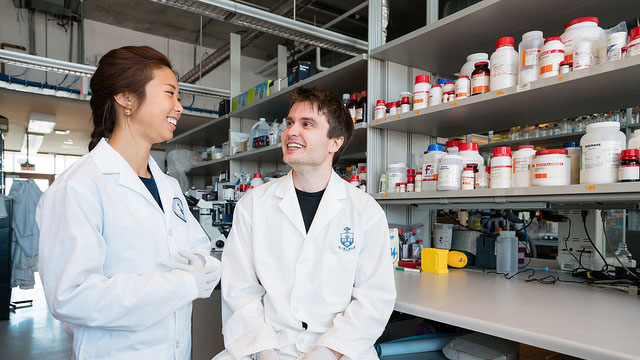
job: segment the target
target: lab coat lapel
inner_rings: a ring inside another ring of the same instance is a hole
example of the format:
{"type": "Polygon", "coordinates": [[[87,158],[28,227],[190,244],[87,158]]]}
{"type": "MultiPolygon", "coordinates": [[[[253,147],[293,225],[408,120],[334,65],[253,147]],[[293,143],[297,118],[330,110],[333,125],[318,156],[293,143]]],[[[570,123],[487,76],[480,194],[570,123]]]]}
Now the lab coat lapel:
{"type": "Polygon", "coordinates": [[[90,153],[94,160],[99,170],[106,176],[116,176],[119,184],[135,191],[139,193],[159,211],[162,211],[149,191],[123,157],[103,138],[90,153]]]}
{"type": "Polygon", "coordinates": [[[164,209],[165,217],[168,217],[173,211],[173,201],[174,197],[177,197],[176,191],[170,182],[166,177],[153,158],[150,155],[149,160],[149,165],[153,178],[155,179],[159,194],[163,209],[164,209]]]}
{"type": "Polygon", "coordinates": [[[339,213],[342,206],[341,200],[346,198],[346,186],[349,185],[333,171],[332,172],[331,178],[319,205],[308,234],[311,239],[318,233],[339,213]]]}
{"type": "Polygon", "coordinates": [[[293,182],[292,172],[290,171],[286,177],[280,182],[279,187],[275,194],[277,197],[282,198],[278,205],[282,212],[288,217],[291,222],[297,229],[303,237],[306,236],[306,230],[297,196],[293,182]]]}

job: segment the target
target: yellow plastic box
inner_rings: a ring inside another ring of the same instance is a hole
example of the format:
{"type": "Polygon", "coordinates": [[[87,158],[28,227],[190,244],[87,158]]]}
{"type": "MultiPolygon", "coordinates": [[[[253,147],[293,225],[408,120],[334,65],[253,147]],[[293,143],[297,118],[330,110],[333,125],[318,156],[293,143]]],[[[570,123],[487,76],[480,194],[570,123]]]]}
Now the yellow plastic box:
{"type": "Polygon", "coordinates": [[[422,271],[427,272],[433,273],[442,274],[448,273],[448,256],[449,250],[443,249],[429,248],[425,248],[422,252],[422,256],[421,265],[422,271]]]}

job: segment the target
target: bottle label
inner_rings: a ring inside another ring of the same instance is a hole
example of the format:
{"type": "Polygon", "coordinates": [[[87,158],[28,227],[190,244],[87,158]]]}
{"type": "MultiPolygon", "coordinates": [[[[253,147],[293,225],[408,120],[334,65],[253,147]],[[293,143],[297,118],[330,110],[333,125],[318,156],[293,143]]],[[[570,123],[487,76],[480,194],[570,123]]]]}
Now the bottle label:
{"type": "Polygon", "coordinates": [[[531,167],[531,158],[526,157],[524,158],[513,158],[513,174],[515,174],[526,173],[530,171],[531,167]]]}
{"type": "Polygon", "coordinates": [[[356,111],[356,118],[357,122],[358,120],[362,120],[363,118],[363,109],[361,108],[357,108],[356,111]]]}
{"type": "Polygon", "coordinates": [[[516,72],[516,64],[514,63],[501,63],[499,64],[492,64],[491,72],[491,76],[494,78],[503,77],[514,77],[515,80],[516,72]]]}
{"type": "Polygon", "coordinates": [[[438,179],[437,167],[432,164],[425,164],[422,171],[422,176],[423,180],[421,181],[437,181],[438,179]]]}
{"type": "Polygon", "coordinates": [[[618,181],[640,180],[640,165],[635,164],[637,165],[621,165],[618,169],[618,181]]]}
{"type": "Polygon", "coordinates": [[[486,73],[482,73],[480,74],[476,74],[472,76],[471,82],[472,94],[477,94],[487,92],[489,91],[489,77],[486,73]]]}
{"type": "Polygon", "coordinates": [[[529,66],[535,66],[538,64],[539,60],[540,53],[540,49],[534,49],[536,48],[532,49],[527,49],[522,51],[521,56],[521,65],[522,67],[529,66]]]}
{"type": "Polygon", "coordinates": [[[356,109],[354,108],[350,108],[349,111],[351,118],[353,122],[356,122],[357,119],[356,114],[356,109]]]}
{"type": "Polygon", "coordinates": [[[585,170],[599,168],[615,168],[618,166],[620,153],[623,147],[621,143],[617,141],[600,141],[602,142],[593,143],[582,146],[581,161],[581,170],[585,170]]]}
{"type": "Polygon", "coordinates": [[[592,64],[592,56],[591,52],[575,52],[573,57],[574,61],[574,65],[573,66],[574,70],[576,70],[590,67],[592,64]]]}
{"type": "Polygon", "coordinates": [[[440,168],[438,180],[438,186],[448,186],[461,187],[461,167],[456,165],[441,165],[440,168]]]}

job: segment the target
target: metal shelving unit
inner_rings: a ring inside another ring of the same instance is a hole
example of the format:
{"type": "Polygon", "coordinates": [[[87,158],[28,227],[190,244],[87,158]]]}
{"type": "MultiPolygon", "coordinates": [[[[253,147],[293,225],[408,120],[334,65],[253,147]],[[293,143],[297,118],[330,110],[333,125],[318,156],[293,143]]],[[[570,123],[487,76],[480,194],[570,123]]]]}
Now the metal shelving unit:
{"type": "Polygon", "coordinates": [[[565,0],[561,1],[549,0],[523,1],[517,0],[485,0],[371,50],[370,56],[380,59],[433,72],[444,76],[456,73],[464,63],[467,55],[478,52],[492,52],[495,48],[495,43],[498,38],[504,36],[513,36],[517,44],[525,32],[532,30],[542,30],[546,36],[561,35],[565,22],[578,17],[597,15],[600,20],[600,25],[604,28],[608,28],[629,17],[640,13],[640,2],[632,0],[620,0],[616,1],[604,0],[565,0]]]}
{"type": "Polygon", "coordinates": [[[515,188],[442,191],[432,191],[405,193],[376,194],[372,196],[381,204],[388,205],[407,205],[412,204],[432,209],[458,209],[462,208],[479,209],[494,209],[498,208],[521,209],[576,208],[614,208],[637,209],[640,202],[640,186],[635,183],[618,183],[614,184],[586,185],[582,184],[562,186],[515,188]]]}
{"type": "Polygon", "coordinates": [[[220,117],[211,119],[203,123],[201,122],[194,127],[184,126],[188,129],[167,142],[167,144],[177,143],[178,144],[188,144],[192,146],[210,146],[214,144],[220,144],[228,138],[228,132],[230,121],[229,115],[227,115],[220,117]]]}
{"type": "Polygon", "coordinates": [[[539,123],[542,119],[549,121],[586,114],[630,107],[638,104],[638,95],[640,91],[640,57],[631,57],[614,62],[597,65],[590,68],[535,81],[524,85],[520,85],[414,111],[393,117],[375,121],[370,126],[383,129],[422,134],[432,136],[447,137],[509,128],[515,126],[539,123]]]}
{"type": "Polygon", "coordinates": [[[580,132],[560,134],[548,136],[534,138],[514,140],[496,142],[492,142],[485,144],[479,144],[479,151],[491,151],[493,147],[504,146],[516,147],[519,145],[532,144],[536,146],[546,147],[557,146],[561,146],[564,142],[573,141],[580,141],[581,136],[585,134],[585,130],[580,132]]]}
{"type": "Polygon", "coordinates": [[[349,93],[362,89],[366,89],[367,79],[367,54],[361,54],[350,59],[329,69],[314,75],[309,78],[288,87],[284,88],[277,92],[252,104],[246,106],[231,112],[230,116],[233,117],[256,119],[263,117],[269,120],[276,118],[280,119],[286,115],[289,106],[288,93],[299,86],[316,87],[330,90],[336,92],[339,96],[343,93],[349,93]]]}

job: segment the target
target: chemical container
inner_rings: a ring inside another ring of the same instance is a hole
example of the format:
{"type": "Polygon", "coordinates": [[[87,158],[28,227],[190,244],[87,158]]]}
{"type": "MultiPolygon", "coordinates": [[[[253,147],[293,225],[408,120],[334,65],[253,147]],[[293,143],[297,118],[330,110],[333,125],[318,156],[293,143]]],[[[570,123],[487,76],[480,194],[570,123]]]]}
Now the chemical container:
{"type": "Polygon", "coordinates": [[[478,143],[470,142],[463,142],[459,148],[459,155],[462,156],[464,166],[466,167],[470,164],[474,164],[478,166],[476,167],[484,166],[484,159],[479,153],[479,147],[478,143]]]}
{"type": "Polygon", "coordinates": [[[580,157],[581,151],[579,142],[565,142],[562,147],[566,150],[571,162],[571,184],[580,184],[580,157]]]}
{"type": "Polygon", "coordinates": [[[625,134],[620,131],[620,123],[616,122],[600,122],[587,125],[586,130],[586,134],[580,139],[581,151],[580,184],[596,184],[615,183],[617,180],[617,168],[619,164],[621,151],[625,148],[626,140],[625,134]]]}
{"type": "Polygon", "coordinates": [[[515,275],[518,271],[518,240],[514,231],[501,231],[496,240],[496,272],[502,274],[515,275]]]}
{"type": "Polygon", "coordinates": [[[487,61],[487,63],[489,59],[489,55],[486,53],[477,53],[467,56],[467,60],[466,62],[462,67],[460,71],[460,75],[465,75],[463,76],[471,77],[471,73],[473,72],[475,68],[475,64],[480,61],[487,61]]]}
{"type": "Polygon", "coordinates": [[[636,129],[632,134],[630,139],[629,140],[628,147],[626,148],[632,149],[630,148],[640,149],[640,129],[636,129]]]}
{"type": "Polygon", "coordinates": [[[609,34],[607,39],[606,48],[606,61],[611,62],[611,61],[620,60],[622,57],[622,48],[626,46],[627,36],[626,31],[622,31],[609,34]]]}
{"type": "Polygon", "coordinates": [[[502,37],[497,40],[496,45],[496,50],[491,56],[490,60],[491,64],[490,71],[490,90],[493,91],[502,89],[516,85],[518,78],[518,53],[514,48],[514,37],[502,37]]]}
{"type": "Polygon", "coordinates": [[[419,109],[428,107],[429,98],[430,84],[430,80],[429,75],[419,75],[415,77],[415,82],[413,96],[413,109],[419,109]]]}
{"type": "Polygon", "coordinates": [[[640,180],[640,172],[639,149],[626,149],[621,151],[621,163],[618,169],[618,182],[636,182],[640,180]]]}
{"type": "Polygon", "coordinates": [[[374,119],[378,120],[384,118],[386,114],[386,105],[384,101],[385,100],[377,100],[376,105],[374,112],[374,119]]]}
{"type": "Polygon", "coordinates": [[[437,189],[438,171],[438,167],[442,156],[446,154],[443,150],[443,146],[439,144],[433,144],[428,146],[428,151],[423,155],[422,162],[422,191],[433,191],[437,189]]]}
{"type": "Polygon", "coordinates": [[[455,98],[458,99],[466,98],[470,96],[470,83],[469,76],[465,75],[460,75],[457,80],[455,84],[455,98]]]}
{"type": "Polygon", "coordinates": [[[532,184],[532,166],[536,153],[533,145],[521,145],[516,152],[513,153],[512,159],[513,163],[512,172],[512,187],[530,187],[532,184]]]}
{"type": "Polygon", "coordinates": [[[475,185],[475,176],[474,169],[471,167],[465,167],[463,170],[461,177],[461,189],[464,190],[473,190],[475,185]]]}
{"type": "Polygon", "coordinates": [[[475,64],[475,68],[471,75],[471,94],[476,95],[488,92],[490,84],[490,75],[489,62],[485,61],[480,61],[475,64]]]}
{"type": "Polygon", "coordinates": [[[461,176],[463,168],[463,161],[461,156],[457,155],[444,155],[441,159],[438,169],[438,190],[442,191],[445,190],[461,190],[461,176]]]}
{"type": "Polygon", "coordinates": [[[442,86],[438,84],[436,84],[431,87],[429,94],[429,106],[432,106],[437,105],[442,103],[443,93],[442,86]]]}
{"type": "Polygon", "coordinates": [[[478,168],[478,172],[475,175],[475,189],[487,189],[489,186],[489,173],[487,172],[487,168],[486,166],[482,166],[478,168]]]}
{"type": "Polygon", "coordinates": [[[589,41],[583,40],[576,44],[574,48],[573,58],[573,71],[588,68],[595,64],[594,58],[592,54],[592,47],[593,43],[589,41]]]}
{"type": "Polygon", "coordinates": [[[450,140],[445,143],[447,153],[451,155],[458,155],[460,146],[461,146],[462,142],[459,140],[450,140]]]}
{"type": "Polygon", "coordinates": [[[407,179],[406,175],[407,171],[406,163],[396,163],[388,165],[388,172],[387,170],[388,178],[388,185],[387,185],[389,193],[397,192],[396,189],[396,185],[399,183],[405,183],[406,185],[407,179]]]}
{"type": "MultiPolygon", "coordinates": [[[[580,42],[585,40],[591,42],[592,44],[597,42],[603,34],[603,30],[598,26],[599,22],[597,17],[583,17],[572,20],[565,24],[564,28],[564,32],[561,36],[561,40],[564,45],[565,55],[565,60],[573,62],[573,56],[576,45],[580,42]]],[[[598,52],[594,51],[594,56],[597,56],[598,52]]]]}
{"type": "Polygon", "coordinates": [[[269,134],[271,128],[270,127],[265,118],[260,118],[258,122],[252,126],[250,130],[250,134],[252,141],[252,148],[256,149],[268,146],[270,145],[269,134]]]}
{"type": "Polygon", "coordinates": [[[638,26],[631,30],[627,53],[627,56],[632,56],[639,55],[640,53],[640,26],[638,26]]]}
{"type": "Polygon", "coordinates": [[[512,183],[512,166],[511,149],[508,147],[495,147],[493,150],[493,157],[491,161],[490,188],[510,188],[512,183]]]}
{"type": "Polygon", "coordinates": [[[565,59],[565,48],[559,36],[552,36],[545,39],[540,56],[540,78],[545,78],[555,76],[559,74],[560,63],[565,59]]]}
{"type": "Polygon", "coordinates": [[[543,32],[541,31],[530,31],[522,35],[522,40],[519,45],[519,52],[520,56],[519,67],[519,78],[518,83],[522,84],[537,80],[539,77],[539,61],[541,49],[544,43],[543,32]]]}
{"type": "Polygon", "coordinates": [[[552,186],[569,185],[571,182],[571,162],[567,154],[567,150],[563,149],[549,149],[537,151],[535,159],[533,163],[533,186],[552,186]]]}

